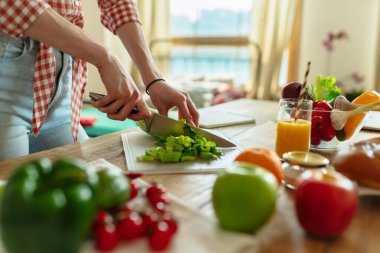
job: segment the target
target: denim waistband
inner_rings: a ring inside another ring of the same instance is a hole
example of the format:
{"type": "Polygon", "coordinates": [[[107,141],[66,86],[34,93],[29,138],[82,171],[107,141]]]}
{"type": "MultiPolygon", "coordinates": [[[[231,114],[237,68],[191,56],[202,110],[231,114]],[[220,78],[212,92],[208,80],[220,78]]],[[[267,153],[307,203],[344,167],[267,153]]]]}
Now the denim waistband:
{"type": "Polygon", "coordinates": [[[21,47],[26,44],[28,52],[29,51],[37,51],[39,47],[39,41],[34,40],[28,37],[18,38],[16,38],[12,37],[0,30],[0,42],[2,42],[8,44],[12,44],[21,47]]]}

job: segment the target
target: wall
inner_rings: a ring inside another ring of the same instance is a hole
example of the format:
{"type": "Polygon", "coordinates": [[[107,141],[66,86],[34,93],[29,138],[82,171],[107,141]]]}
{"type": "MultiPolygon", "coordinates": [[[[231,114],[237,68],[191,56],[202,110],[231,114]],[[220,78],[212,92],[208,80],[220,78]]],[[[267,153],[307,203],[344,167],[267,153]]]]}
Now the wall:
{"type": "MultiPolygon", "coordinates": [[[[83,1],[83,8],[85,19],[85,25],[84,29],[86,33],[99,43],[105,46],[117,55],[127,69],[130,67],[130,60],[126,50],[120,41],[117,36],[115,36],[103,26],[100,22],[100,11],[97,5],[97,1],[91,0],[83,1]]],[[[91,91],[101,93],[107,93],[101,81],[100,77],[96,68],[90,64],[88,64],[89,69],[88,74],[88,81],[86,91],[85,98],[88,98],[88,92],[91,91]]]]}
{"type": "Polygon", "coordinates": [[[299,63],[298,80],[302,81],[308,59],[312,62],[309,83],[317,74],[322,74],[327,75],[331,74],[341,79],[353,72],[358,72],[364,75],[365,79],[363,83],[367,89],[373,89],[375,77],[375,66],[377,49],[379,6],[380,0],[304,0],[303,21],[301,31],[301,43],[299,63]],[[322,41],[326,38],[329,31],[336,32],[343,29],[348,33],[348,40],[336,41],[334,50],[329,57],[327,52],[322,45],[322,41]]]}

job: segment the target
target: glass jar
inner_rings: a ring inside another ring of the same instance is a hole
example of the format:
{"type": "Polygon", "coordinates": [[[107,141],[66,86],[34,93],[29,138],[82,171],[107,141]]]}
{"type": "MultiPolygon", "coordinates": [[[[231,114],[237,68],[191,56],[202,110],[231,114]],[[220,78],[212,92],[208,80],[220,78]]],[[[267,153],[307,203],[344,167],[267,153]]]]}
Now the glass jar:
{"type": "Polygon", "coordinates": [[[292,152],[288,152],[283,154],[283,160],[284,178],[283,180],[286,187],[290,189],[295,189],[298,176],[300,176],[305,170],[312,169],[319,169],[326,170],[329,164],[329,160],[323,156],[315,153],[299,151],[292,152]]]}

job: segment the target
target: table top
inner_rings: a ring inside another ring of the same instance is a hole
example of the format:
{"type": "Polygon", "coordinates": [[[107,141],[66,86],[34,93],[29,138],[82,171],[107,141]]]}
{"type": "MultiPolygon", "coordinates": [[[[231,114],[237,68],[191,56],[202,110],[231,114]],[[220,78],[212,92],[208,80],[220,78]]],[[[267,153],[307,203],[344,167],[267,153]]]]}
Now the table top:
{"type": "MultiPolygon", "coordinates": [[[[377,231],[380,227],[380,202],[378,196],[361,196],[358,212],[348,229],[343,235],[333,241],[320,240],[306,235],[298,224],[295,213],[293,196],[293,192],[282,187],[279,194],[275,212],[270,221],[254,236],[259,244],[261,252],[339,252],[352,253],[361,252],[372,253],[379,252],[380,242],[377,238],[377,231]]],[[[123,131],[87,140],[82,143],[68,145],[18,158],[0,162],[0,179],[6,179],[14,168],[25,161],[42,157],[56,158],[61,156],[79,158],[87,161],[91,161],[102,158],[123,169],[127,169],[122,143],[120,137],[123,131]]],[[[201,213],[214,219],[211,203],[211,192],[213,184],[216,178],[216,174],[171,174],[169,175],[156,175],[144,176],[143,179],[150,182],[157,182],[163,184],[172,193],[194,208],[198,209],[201,213]]],[[[214,108],[257,118],[256,119],[256,127],[268,121],[275,121],[278,108],[277,102],[246,99],[242,99],[215,106],[214,108]]],[[[255,126],[251,124],[217,128],[223,134],[234,142],[234,137],[255,126]]],[[[370,138],[379,137],[380,133],[368,131],[361,131],[353,142],[370,138]]],[[[252,146],[256,145],[253,140],[252,146]]]]}

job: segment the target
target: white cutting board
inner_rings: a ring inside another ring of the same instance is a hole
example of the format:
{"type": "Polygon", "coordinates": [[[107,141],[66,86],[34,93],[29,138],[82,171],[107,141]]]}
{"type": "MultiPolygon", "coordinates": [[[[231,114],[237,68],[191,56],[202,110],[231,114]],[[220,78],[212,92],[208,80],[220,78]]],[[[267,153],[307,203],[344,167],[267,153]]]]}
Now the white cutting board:
{"type": "Polygon", "coordinates": [[[218,159],[210,161],[206,161],[199,159],[192,161],[176,163],[162,163],[157,161],[145,162],[137,161],[137,157],[145,154],[145,151],[154,147],[155,147],[154,140],[155,140],[152,136],[140,131],[134,131],[121,134],[128,170],[128,171],[133,172],[147,174],[179,173],[207,173],[214,172],[231,164],[236,157],[241,151],[238,147],[232,148],[219,148],[224,154],[218,159]]]}
{"type": "Polygon", "coordinates": [[[211,110],[207,108],[203,108],[199,110],[200,118],[200,127],[205,128],[213,128],[229,126],[235,125],[246,124],[251,124],[255,123],[255,119],[254,118],[241,115],[234,113],[216,110],[211,110]]]}

